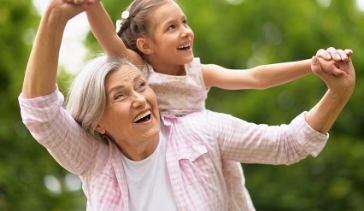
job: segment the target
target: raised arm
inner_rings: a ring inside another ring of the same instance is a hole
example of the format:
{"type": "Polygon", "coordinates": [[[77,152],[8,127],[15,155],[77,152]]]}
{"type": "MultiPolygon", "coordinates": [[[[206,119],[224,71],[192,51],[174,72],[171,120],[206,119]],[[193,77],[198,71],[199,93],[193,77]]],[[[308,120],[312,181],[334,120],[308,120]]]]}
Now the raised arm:
{"type": "Polygon", "coordinates": [[[120,56],[124,55],[125,56],[128,54],[127,49],[123,42],[117,35],[115,31],[115,27],[111,19],[101,3],[102,2],[95,4],[86,11],[87,17],[91,28],[94,35],[104,50],[107,55],[112,56],[120,56]]]}
{"type": "Polygon", "coordinates": [[[85,5],[76,6],[65,3],[61,0],[51,0],[41,20],[33,47],[29,59],[25,74],[22,92],[19,97],[19,101],[21,110],[22,121],[37,141],[44,146],[61,165],[69,171],[79,175],[83,174],[90,166],[95,147],[100,142],[93,140],[85,130],[81,129],[79,125],[70,114],[63,109],[62,106],[64,99],[60,92],[55,92],[59,53],[63,33],[68,20],[84,10],[89,6],[85,5]]]}
{"type": "Polygon", "coordinates": [[[331,127],[350,98],[354,90],[356,77],[354,67],[350,58],[347,62],[343,62],[331,64],[324,64],[325,62],[313,56],[312,61],[312,71],[316,74],[327,84],[328,90],[323,97],[306,115],[306,120],[309,125],[314,129],[322,133],[328,132],[331,127]],[[332,68],[336,68],[338,67],[348,74],[345,76],[336,76],[328,73],[332,68]]]}
{"type": "MultiPolygon", "coordinates": [[[[135,52],[127,48],[120,37],[117,34],[115,30],[115,26],[113,22],[105,9],[101,3],[101,2],[94,4],[88,8],[86,12],[89,23],[92,31],[94,35],[102,47],[107,56],[120,56],[127,57],[131,61],[137,65],[144,65],[143,59],[135,52]]],[[[75,4],[83,4],[89,0],[64,0],[65,2],[75,4]]]]}
{"type": "Polygon", "coordinates": [[[63,33],[66,25],[69,20],[80,12],[84,11],[87,6],[86,4],[75,6],[64,3],[62,0],[52,0],[46,10],[41,20],[30,57],[27,66],[22,91],[24,98],[32,98],[49,94],[55,90],[59,54],[63,33]]]}
{"type": "MultiPolygon", "coordinates": [[[[301,61],[272,64],[259,66],[245,70],[237,70],[227,69],[217,65],[202,65],[202,69],[206,86],[211,87],[213,86],[225,89],[233,90],[246,89],[265,89],[283,84],[312,73],[311,66],[311,59],[301,61]]],[[[343,61],[347,61],[352,52],[350,50],[344,51],[318,50],[316,55],[326,60],[343,61]]],[[[346,73],[337,68],[335,69],[330,69],[331,73],[340,76],[342,76],[346,73]]]]}

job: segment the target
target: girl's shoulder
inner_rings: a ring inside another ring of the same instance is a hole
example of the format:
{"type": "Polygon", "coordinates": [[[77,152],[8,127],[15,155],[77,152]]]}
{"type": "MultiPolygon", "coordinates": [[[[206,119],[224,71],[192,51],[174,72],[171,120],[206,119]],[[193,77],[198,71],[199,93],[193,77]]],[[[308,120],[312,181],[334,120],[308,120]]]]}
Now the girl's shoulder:
{"type": "Polygon", "coordinates": [[[201,65],[200,58],[196,57],[190,62],[191,63],[185,64],[185,68],[188,73],[189,70],[195,72],[197,70],[201,71],[199,70],[201,70],[201,65]]]}

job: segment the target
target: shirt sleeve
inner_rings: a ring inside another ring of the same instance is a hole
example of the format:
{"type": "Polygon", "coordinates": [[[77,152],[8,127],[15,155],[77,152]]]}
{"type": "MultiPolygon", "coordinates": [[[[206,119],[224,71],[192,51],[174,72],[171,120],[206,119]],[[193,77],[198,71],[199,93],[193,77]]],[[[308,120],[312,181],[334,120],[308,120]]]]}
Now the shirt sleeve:
{"type": "Polygon", "coordinates": [[[48,95],[29,99],[25,98],[20,94],[19,98],[22,120],[25,125],[36,140],[46,148],[59,164],[69,171],[75,174],[82,175],[87,169],[95,153],[97,142],[93,137],[85,132],[80,126],[65,110],[62,106],[64,99],[63,95],[57,88],[54,92],[48,95]]]}
{"type": "Polygon", "coordinates": [[[329,136],[328,134],[323,134],[311,128],[305,120],[306,111],[297,116],[289,125],[270,126],[263,124],[259,124],[249,123],[229,115],[210,112],[207,116],[207,121],[211,126],[210,130],[217,139],[221,155],[223,159],[234,160],[245,163],[280,164],[284,164],[288,165],[297,162],[310,154],[315,157],[321,152],[327,141],[329,136]]]}

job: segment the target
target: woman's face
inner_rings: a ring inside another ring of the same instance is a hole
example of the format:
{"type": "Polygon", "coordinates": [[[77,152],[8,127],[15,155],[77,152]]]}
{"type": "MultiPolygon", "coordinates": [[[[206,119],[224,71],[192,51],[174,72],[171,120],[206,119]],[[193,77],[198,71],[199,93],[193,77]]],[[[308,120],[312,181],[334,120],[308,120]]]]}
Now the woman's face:
{"type": "Polygon", "coordinates": [[[122,65],[120,68],[110,73],[106,78],[105,83],[106,99],[107,99],[105,111],[96,129],[99,133],[107,135],[114,140],[121,149],[126,149],[130,147],[134,148],[144,144],[159,140],[160,120],[156,97],[155,94],[146,82],[140,71],[128,65],[122,65]]]}

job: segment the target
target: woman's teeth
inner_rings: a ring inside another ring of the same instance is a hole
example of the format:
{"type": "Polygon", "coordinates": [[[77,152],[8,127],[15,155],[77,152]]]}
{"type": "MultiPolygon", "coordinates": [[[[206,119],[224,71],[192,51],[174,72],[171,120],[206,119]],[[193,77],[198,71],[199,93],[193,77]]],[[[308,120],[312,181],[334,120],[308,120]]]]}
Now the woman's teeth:
{"type": "Polygon", "coordinates": [[[151,114],[151,112],[150,111],[146,111],[146,112],[136,117],[133,121],[134,123],[151,114]]]}

